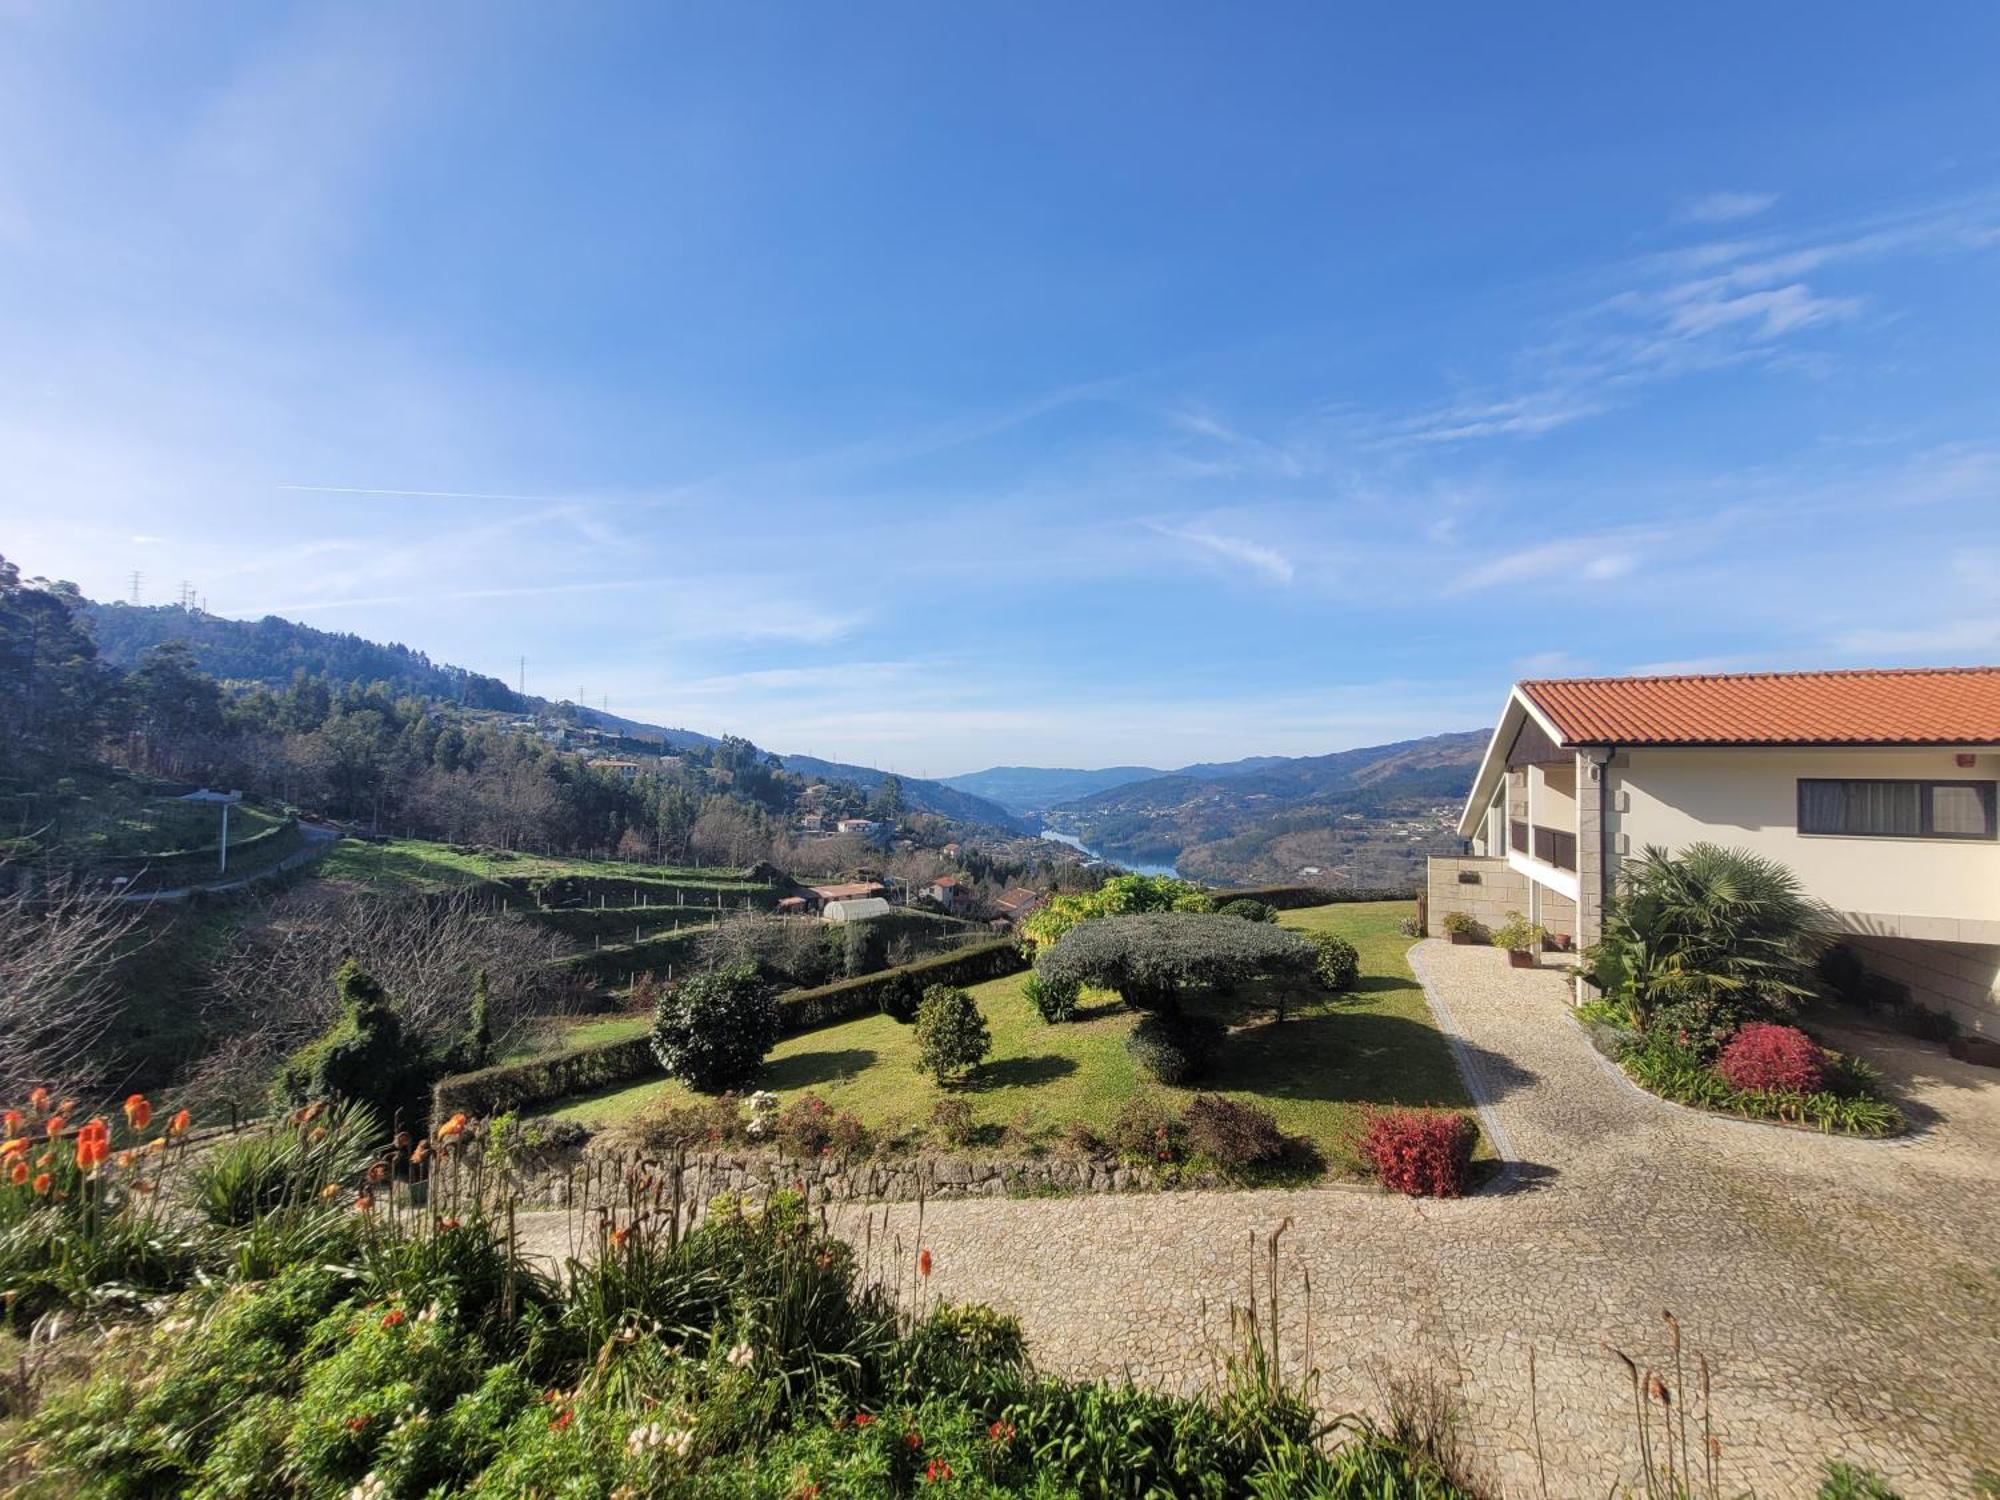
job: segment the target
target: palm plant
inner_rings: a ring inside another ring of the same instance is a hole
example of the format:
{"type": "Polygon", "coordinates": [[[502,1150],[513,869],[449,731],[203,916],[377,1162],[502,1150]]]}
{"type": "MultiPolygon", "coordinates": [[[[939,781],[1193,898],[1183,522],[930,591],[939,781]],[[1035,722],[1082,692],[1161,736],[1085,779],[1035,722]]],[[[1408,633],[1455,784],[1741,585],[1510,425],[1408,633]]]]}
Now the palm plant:
{"type": "Polygon", "coordinates": [[[1652,845],[1626,865],[1607,915],[1594,975],[1601,988],[1629,1004],[1636,1025],[1646,1029],[1665,1006],[1689,1001],[1736,1019],[1763,1013],[1786,1013],[1814,993],[1813,963],[1832,933],[1831,913],[1804,892],[1790,869],[1775,860],[1706,842],[1690,845],[1677,855],[1652,845]]]}

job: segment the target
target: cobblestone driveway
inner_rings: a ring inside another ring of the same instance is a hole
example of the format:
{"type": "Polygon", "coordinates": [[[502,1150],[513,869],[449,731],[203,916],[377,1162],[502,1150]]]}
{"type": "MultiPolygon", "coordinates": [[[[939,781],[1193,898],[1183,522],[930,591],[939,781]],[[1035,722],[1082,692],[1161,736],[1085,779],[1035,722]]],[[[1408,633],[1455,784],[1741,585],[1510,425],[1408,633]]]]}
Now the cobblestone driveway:
{"type": "MultiPolygon", "coordinates": [[[[1658,1366],[1669,1360],[1661,1309],[1678,1314],[1689,1349],[1711,1359],[1727,1494],[1753,1484],[1764,1497],[1810,1496],[1821,1459],[1844,1455],[1887,1472],[1911,1499],[1967,1495],[1975,1468],[2000,1465],[2000,1197],[2000,1077],[1887,1033],[1853,1039],[1900,1083],[1920,1129],[1891,1144],[1837,1139],[1695,1115],[1638,1093],[1602,1062],[1564,1012],[1565,981],[1553,971],[1509,970],[1500,951],[1422,942],[1411,960],[1462,1035],[1469,1069],[1518,1165],[1499,1188],[1460,1203],[1421,1203],[1353,1189],[942,1202],[925,1207],[921,1239],[935,1254],[931,1290],[950,1300],[984,1300],[1020,1316],[1043,1366],[1076,1373],[1132,1372],[1180,1388],[1209,1379],[1232,1304],[1245,1298],[1254,1243],[1289,1217],[1281,1252],[1290,1353],[1303,1337],[1303,1273],[1311,1275],[1314,1349],[1326,1405],[1336,1410],[1378,1406],[1379,1372],[1433,1364],[1459,1386],[1476,1442],[1510,1494],[1537,1494],[1528,1393],[1528,1348],[1537,1350],[1540,1427],[1553,1496],[1601,1496],[1620,1473],[1635,1478],[1629,1385],[1604,1342],[1658,1366]]],[[[915,1245],[917,1209],[907,1204],[873,1212],[873,1235],[915,1245]]],[[[858,1210],[843,1228],[863,1234],[858,1210]]]]}

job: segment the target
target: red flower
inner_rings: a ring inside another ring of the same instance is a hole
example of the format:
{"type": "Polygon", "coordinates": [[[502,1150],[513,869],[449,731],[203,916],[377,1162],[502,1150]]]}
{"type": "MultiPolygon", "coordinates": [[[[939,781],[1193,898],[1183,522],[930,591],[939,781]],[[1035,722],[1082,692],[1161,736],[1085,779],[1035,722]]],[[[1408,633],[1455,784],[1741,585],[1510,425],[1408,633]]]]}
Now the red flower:
{"type": "Polygon", "coordinates": [[[387,1329],[399,1326],[408,1320],[405,1312],[400,1309],[393,1309],[384,1316],[381,1321],[381,1328],[387,1329]]]}
{"type": "Polygon", "coordinates": [[[364,1414],[347,1419],[345,1425],[348,1431],[358,1433],[368,1425],[369,1417],[364,1414]]]}
{"type": "Polygon", "coordinates": [[[948,1463],[940,1459],[932,1459],[927,1465],[925,1472],[925,1480],[928,1485],[948,1481],[953,1477],[953,1471],[948,1463]]]}
{"type": "Polygon", "coordinates": [[[27,1184],[30,1179],[30,1169],[25,1159],[16,1158],[10,1172],[10,1177],[13,1184],[18,1186],[27,1184]]]}
{"type": "Polygon", "coordinates": [[[913,1450],[920,1448],[923,1442],[922,1434],[914,1429],[904,1433],[904,1440],[907,1447],[913,1450]]]}
{"type": "Polygon", "coordinates": [[[550,1424],[551,1430],[560,1431],[567,1429],[574,1420],[574,1413],[572,1408],[565,1407],[558,1415],[551,1419],[550,1424]]]}
{"type": "Polygon", "coordinates": [[[17,1133],[23,1121],[23,1114],[18,1110],[8,1109],[0,1117],[0,1124],[4,1124],[5,1131],[9,1136],[17,1133]]]}
{"type": "Polygon", "coordinates": [[[920,1275],[927,1278],[932,1272],[932,1252],[926,1247],[920,1253],[918,1264],[920,1275]]]}
{"type": "Polygon", "coordinates": [[[874,1424],[878,1418],[866,1412],[858,1412],[853,1419],[854,1425],[858,1428],[874,1424]]]}
{"type": "Polygon", "coordinates": [[[152,1117],[152,1106],[143,1094],[135,1093],[130,1095],[124,1103],[123,1109],[130,1126],[135,1132],[145,1130],[149,1124],[152,1117]]]}
{"type": "Polygon", "coordinates": [[[990,1424],[988,1431],[989,1439],[1000,1445],[1010,1444],[1016,1435],[1017,1430],[1013,1424],[1001,1420],[997,1420],[990,1424]]]}
{"type": "Polygon", "coordinates": [[[47,1138],[53,1139],[60,1135],[66,1126],[66,1119],[60,1115],[54,1115],[49,1118],[46,1125],[47,1138]]]}
{"type": "Polygon", "coordinates": [[[52,1185],[52,1176],[46,1172],[42,1172],[33,1179],[33,1191],[38,1195],[46,1196],[50,1192],[52,1185]]]}

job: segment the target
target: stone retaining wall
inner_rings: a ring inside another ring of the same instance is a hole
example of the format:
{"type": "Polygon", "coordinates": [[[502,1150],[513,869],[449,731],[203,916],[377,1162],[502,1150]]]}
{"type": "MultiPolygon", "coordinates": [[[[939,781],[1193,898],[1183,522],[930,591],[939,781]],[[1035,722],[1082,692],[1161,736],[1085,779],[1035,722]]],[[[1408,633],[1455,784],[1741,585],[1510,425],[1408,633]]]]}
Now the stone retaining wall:
{"type": "MultiPolygon", "coordinates": [[[[775,1189],[802,1189],[810,1203],[827,1204],[1159,1190],[1161,1182],[1153,1170],[1070,1155],[1017,1159],[940,1155],[885,1159],[824,1156],[802,1161],[777,1153],[748,1150],[690,1153],[679,1159],[681,1201],[698,1205],[726,1191],[760,1199],[775,1189]]],[[[542,1162],[520,1175],[520,1200],[523,1204],[561,1208],[605,1201],[607,1183],[618,1181],[629,1168],[656,1176],[674,1170],[671,1156],[587,1149],[542,1162]]],[[[1217,1182],[1180,1179],[1180,1187],[1216,1186],[1217,1182]]]]}
{"type": "Polygon", "coordinates": [[[1431,937],[1443,935],[1442,919],[1451,912],[1464,912],[1490,931],[1504,924],[1512,913],[1526,914],[1529,908],[1529,881],[1499,856],[1432,856],[1428,861],[1427,914],[1431,937]]]}

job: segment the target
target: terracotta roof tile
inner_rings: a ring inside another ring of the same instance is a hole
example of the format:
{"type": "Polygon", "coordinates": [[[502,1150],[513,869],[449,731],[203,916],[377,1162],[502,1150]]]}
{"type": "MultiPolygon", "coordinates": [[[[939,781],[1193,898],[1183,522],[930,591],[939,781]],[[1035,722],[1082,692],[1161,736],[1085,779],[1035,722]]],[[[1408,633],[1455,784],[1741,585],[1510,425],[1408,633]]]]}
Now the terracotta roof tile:
{"type": "Polygon", "coordinates": [[[1519,687],[1573,745],[2000,744],[2000,667],[1975,667],[1522,681],[1519,687]]]}

